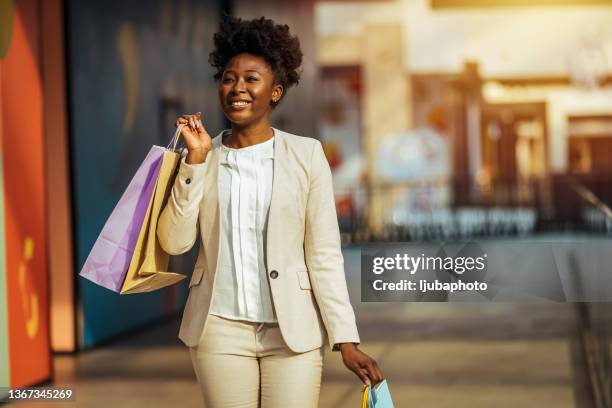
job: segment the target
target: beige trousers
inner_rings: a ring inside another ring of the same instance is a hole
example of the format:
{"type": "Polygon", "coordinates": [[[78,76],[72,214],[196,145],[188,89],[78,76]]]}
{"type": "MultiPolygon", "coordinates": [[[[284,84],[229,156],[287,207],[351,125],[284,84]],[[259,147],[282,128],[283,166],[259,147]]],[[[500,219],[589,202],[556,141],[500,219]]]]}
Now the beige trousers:
{"type": "Polygon", "coordinates": [[[189,348],[196,376],[207,408],[316,408],[318,404],[324,351],[324,347],[303,353],[296,353],[290,350],[283,340],[277,323],[254,323],[229,319],[210,314],[208,318],[207,327],[197,346],[189,348]]]}

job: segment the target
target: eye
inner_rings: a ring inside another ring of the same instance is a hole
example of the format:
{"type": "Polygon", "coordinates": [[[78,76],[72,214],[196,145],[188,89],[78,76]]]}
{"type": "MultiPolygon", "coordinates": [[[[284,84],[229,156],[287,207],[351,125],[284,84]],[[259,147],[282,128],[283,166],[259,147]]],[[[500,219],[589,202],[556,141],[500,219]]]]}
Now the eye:
{"type": "Polygon", "coordinates": [[[226,77],[224,79],[223,77],[222,83],[228,83],[234,80],[232,79],[234,78],[226,77]]]}
{"type": "Polygon", "coordinates": [[[259,79],[253,76],[250,76],[246,79],[249,81],[256,81],[259,79]]]}

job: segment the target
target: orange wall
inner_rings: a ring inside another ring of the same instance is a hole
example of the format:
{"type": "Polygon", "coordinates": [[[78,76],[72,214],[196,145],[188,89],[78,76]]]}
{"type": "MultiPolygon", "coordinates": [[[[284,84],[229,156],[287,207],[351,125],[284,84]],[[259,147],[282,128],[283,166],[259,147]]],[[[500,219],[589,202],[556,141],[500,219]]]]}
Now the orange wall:
{"type": "Polygon", "coordinates": [[[15,387],[33,384],[48,379],[51,374],[49,343],[48,298],[45,198],[45,187],[43,121],[43,93],[41,76],[38,3],[34,0],[21,0],[15,3],[15,13],[10,48],[6,56],[0,61],[2,112],[2,146],[4,185],[4,213],[6,256],[5,265],[0,265],[6,272],[8,319],[8,341],[10,376],[10,386],[15,387]]]}

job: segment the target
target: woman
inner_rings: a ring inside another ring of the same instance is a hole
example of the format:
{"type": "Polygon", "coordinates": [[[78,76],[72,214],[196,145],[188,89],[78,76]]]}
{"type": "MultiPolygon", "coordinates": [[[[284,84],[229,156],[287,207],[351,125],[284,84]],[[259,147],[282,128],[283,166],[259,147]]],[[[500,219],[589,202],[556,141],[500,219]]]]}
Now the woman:
{"type": "Polygon", "coordinates": [[[194,245],[199,230],[202,244],[189,286],[190,290],[178,336],[188,347],[205,402],[207,407],[316,407],[318,403],[325,339],[333,350],[341,352],[344,364],[366,384],[377,384],[384,378],[375,361],[357,348],[359,337],[346,286],[330,169],[319,140],[288,134],[269,125],[270,114],[290,87],[298,83],[302,55],[298,38],[289,34],[289,27],[263,18],[249,21],[233,18],[226,18],[214,37],[215,49],[210,55],[210,63],[218,70],[214,78],[219,81],[219,101],[232,127],[212,139],[203,126],[200,113],[177,119],[188,153],[182,158],[170,198],[158,222],[158,238],[163,249],[174,255],[186,252],[194,245]]]}

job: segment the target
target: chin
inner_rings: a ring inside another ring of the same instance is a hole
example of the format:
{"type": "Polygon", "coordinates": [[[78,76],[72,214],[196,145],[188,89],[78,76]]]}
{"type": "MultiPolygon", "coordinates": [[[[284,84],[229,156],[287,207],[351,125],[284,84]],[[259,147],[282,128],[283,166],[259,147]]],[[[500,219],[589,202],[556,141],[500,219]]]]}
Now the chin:
{"type": "Polygon", "coordinates": [[[232,124],[242,126],[246,126],[253,122],[254,122],[254,118],[251,114],[240,112],[227,112],[225,115],[226,117],[232,124]]]}
{"type": "Polygon", "coordinates": [[[235,125],[243,126],[247,126],[248,125],[252,122],[251,118],[237,117],[232,115],[228,115],[227,117],[230,122],[235,125]]]}

